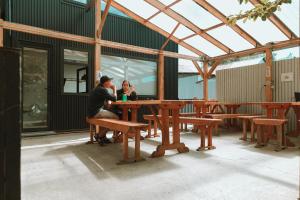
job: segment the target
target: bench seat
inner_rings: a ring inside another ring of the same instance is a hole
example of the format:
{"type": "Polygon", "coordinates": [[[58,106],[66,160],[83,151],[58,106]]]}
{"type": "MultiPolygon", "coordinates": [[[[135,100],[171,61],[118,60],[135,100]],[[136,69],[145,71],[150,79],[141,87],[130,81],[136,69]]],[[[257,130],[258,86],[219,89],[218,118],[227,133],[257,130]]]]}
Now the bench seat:
{"type": "Polygon", "coordinates": [[[134,133],[135,143],[135,152],[134,161],[138,161],[141,160],[140,153],[140,131],[142,130],[146,130],[148,126],[149,125],[135,122],[125,121],[113,119],[108,119],[90,118],[85,119],[90,126],[90,142],[93,143],[94,141],[93,137],[94,137],[96,128],[92,128],[98,126],[100,127],[109,129],[114,131],[118,131],[122,132],[123,136],[123,158],[122,162],[128,162],[129,158],[128,157],[128,134],[130,133],[134,133]]]}

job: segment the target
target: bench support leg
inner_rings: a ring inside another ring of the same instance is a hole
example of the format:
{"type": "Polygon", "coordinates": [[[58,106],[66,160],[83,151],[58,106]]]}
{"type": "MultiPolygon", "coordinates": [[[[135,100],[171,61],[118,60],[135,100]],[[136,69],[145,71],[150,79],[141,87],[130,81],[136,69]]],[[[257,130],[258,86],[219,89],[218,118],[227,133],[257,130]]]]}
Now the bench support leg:
{"type": "Polygon", "coordinates": [[[123,133],[123,161],[126,161],[124,162],[128,161],[128,134],[127,133],[123,133]]]}
{"type": "Polygon", "coordinates": [[[137,161],[141,160],[140,153],[140,131],[136,131],[135,136],[135,161],[137,161]]]}
{"type": "Polygon", "coordinates": [[[254,143],[255,139],[255,125],[253,121],[253,120],[250,121],[251,125],[251,143],[254,143]]]}
{"type": "Polygon", "coordinates": [[[239,139],[246,141],[247,141],[247,120],[245,119],[242,120],[243,132],[242,137],[239,139]]]}
{"type": "Polygon", "coordinates": [[[276,151],[280,151],[285,148],[284,140],[285,136],[284,135],[283,126],[280,125],[276,127],[277,137],[277,146],[275,150],[276,151]]]}
{"type": "Polygon", "coordinates": [[[152,124],[151,120],[149,120],[148,125],[148,136],[147,134],[146,138],[151,138],[151,136],[152,124]]]}
{"type": "Polygon", "coordinates": [[[87,142],[87,144],[93,144],[94,142],[94,132],[93,125],[92,124],[88,125],[91,127],[89,127],[90,137],[90,141],[87,142]]]}

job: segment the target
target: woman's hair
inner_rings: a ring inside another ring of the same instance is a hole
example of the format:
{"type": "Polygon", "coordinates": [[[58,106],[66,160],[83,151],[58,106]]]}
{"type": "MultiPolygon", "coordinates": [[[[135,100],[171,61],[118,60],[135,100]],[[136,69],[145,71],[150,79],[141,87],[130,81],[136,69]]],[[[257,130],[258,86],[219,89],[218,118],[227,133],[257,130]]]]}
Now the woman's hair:
{"type": "Polygon", "coordinates": [[[122,88],[125,82],[127,82],[130,88],[131,86],[131,85],[129,81],[128,80],[124,80],[122,83],[122,88]]]}

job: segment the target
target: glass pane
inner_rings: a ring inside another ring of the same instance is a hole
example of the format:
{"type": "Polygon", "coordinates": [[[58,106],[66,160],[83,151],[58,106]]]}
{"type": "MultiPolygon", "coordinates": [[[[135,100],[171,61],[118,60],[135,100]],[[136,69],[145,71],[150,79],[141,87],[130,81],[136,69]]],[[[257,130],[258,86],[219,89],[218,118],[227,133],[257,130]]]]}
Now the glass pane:
{"type": "Polygon", "coordinates": [[[210,27],[219,23],[221,23],[221,21],[220,21],[212,15],[197,4],[194,1],[190,0],[183,0],[171,7],[173,10],[180,14],[187,19],[202,29],[204,29],[210,27]]]}
{"type": "Polygon", "coordinates": [[[64,59],[66,62],[79,63],[88,64],[88,52],[76,51],[68,49],[64,49],[64,59]]]}
{"type": "Polygon", "coordinates": [[[285,4],[281,6],[281,11],[277,11],[276,14],[299,38],[300,34],[300,12],[300,1],[298,0],[293,0],[291,4],[285,4]]]}
{"type": "Polygon", "coordinates": [[[169,33],[171,33],[174,29],[178,22],[177,22],[173,19],[167,15],[163,13],[160,13],[160,14],[151,19],[150,22],[151,22],[164,30],[169,33]]]}
{"type": "Polygon", "coordinates": [[[218,48],[217,47],[206,40],[199,36],[195,36],[186,40],[184,41],[189,44],[195,48],[198,49],[209,56],[211,56],[211,57],[225,54],[225,52],[218,48]]]}
{"type": "Polygon", "coordinates": [[[123,81],[124,80],[129,80],[131,84],[135,86],[138,95],[151,95],[155,96],[157,93],[156,85],[157,79],[157,66],[156,62],[119,57],[102,55],[101,58],[101,69],[102,75],[106,75],[114,78],[114,82],[119,90],[123,81]]]}
{"type": "Polygon", "coordinates": [[[88,52],[76,51],[68,49],[64,49],[64,78],[63,82],[64,86],[64,93],[85,93],[88,91],[87,88],[88,83],[87,85],[88,78],[87,74],[88,56],[88,52]]]}
{"type": "Polygon", "coordinates": [[[46,128],[47,126],[48,103],[47,98],[48,98],[47,94],[48,78],[47,80],[48,68],[48,51],[44,50],[29,48],[24,48],[23,51],[23,129],[40,128],[46,128]]]}
{"type": "Polygon", "coordinates": [[[174,36],[180,39],[181,39],[183,38],[191,35],[195,33],[194,32],[187,28],[183,25],[180,25],[174,34],[174,36]]]}
{"type": "Polygon", "coordinates": [[[229,27],[227,26],[223,26],[216,29],[214,29],[208,32],[209,34],[230,48],[234,51],[239,51],[247,49],[253,48],[255,47],[248,42],[248,41],[243,38],[229,27]]]}
{"type": "Polygon", "coordinates": [[[87,67],[83,65],[65,64],[64,65],[64,93],[86,93],[87,91],[87,67]]]}
{"type": "Polygon", "coordinates": [[[151,16],[159,10],[155,8],[144,1],[140,0],[115,0],[115,1],[136,14],[144,18],[145,19],[149,18],[151,16]]]}

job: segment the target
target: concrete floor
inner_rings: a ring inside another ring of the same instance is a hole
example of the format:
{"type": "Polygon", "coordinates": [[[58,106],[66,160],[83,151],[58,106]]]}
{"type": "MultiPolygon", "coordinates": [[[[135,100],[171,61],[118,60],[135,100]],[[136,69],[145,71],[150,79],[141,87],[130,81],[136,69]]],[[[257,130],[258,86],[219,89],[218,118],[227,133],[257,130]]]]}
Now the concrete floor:
{"type": "MultiPolygon", "coordinates": [[[[272,147],[257,149],[251,145],[238,140],[240,133],[224,133],[214,137],[215,150],[200,152],[195,151],[199,142],[199,137],[193,133],[186,133],[181,136],[182,140],[190,149],[190,153],[178,154],[174,151],[168,151],[166,156],[162,158],[148,158],[159,142],[160,138],[143,141],[141,148],[143,157],[147,157],[146,161],[127,165],[115,165],[121,157],[121,146],[117,143],[102,148],[98,144],[88,145],[84,144],[88,139],[88,135],[84,133],[28,138],[22,139],[22,200],[131,200],[145,200],[149,199],[162,200],[166,199],[179,200],[215,200],[296,200],[298,196],[299,170],[299,150],[290,148],[281,152],[274,152],[272,147]]],[[[130,142],[132,148],[134,143],[130,142]]]]}

